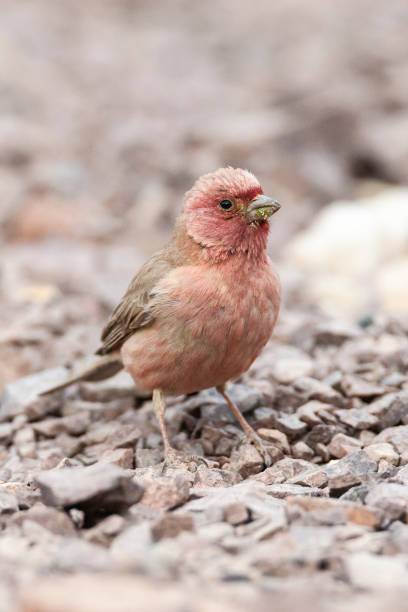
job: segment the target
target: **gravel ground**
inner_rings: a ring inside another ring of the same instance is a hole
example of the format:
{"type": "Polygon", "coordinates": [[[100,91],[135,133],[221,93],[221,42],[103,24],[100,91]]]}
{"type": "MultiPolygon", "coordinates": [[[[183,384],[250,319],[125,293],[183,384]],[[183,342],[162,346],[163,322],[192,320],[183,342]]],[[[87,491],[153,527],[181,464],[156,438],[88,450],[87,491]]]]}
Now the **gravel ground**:
{"type": "Polygon", "coordinates": [[[408,565],[408,390],[408,329],[401,320],[363,321],[356,327],[293,310],[283,314],[275,337],[244,378],[229,389],[252,425],[270,446],[273,465],[266,469],[256,449],[247,443],[223,399],[212,390],[171,400],[167,417],[172,443],[188,455],[203,455],[207,461],[164,467],[160,438],[149,398],[136,397],[131,382],[124,373],[102,384],[83,383],[56,396],[37,398],[37,392],[66,375],[64,367],[45,371],[6,385],[0,407],[1,470],[0,499],[1,524],[0,553],[2,609],[8,610],[6,602],[13,602],[19,611],[47,611],[133,610],[131,601],[140,601],[139,609],[168,610],[246,609],[256,601],[266,610],[272,599],[276,610],[288,610],[301,601],[304,609],[340,610],[375,610],[392,603],[397,611],[405,609],[397,594],[405,590],[408,565]],[[205,587],[208,595],[197,596],[205,587]]]}
{"type": "Polygon", "coordinates": [[[406,183],[408,106],[407,5],[403,0],[375,3],[365,0],[328,6],[324,0],[260,0],[254,10],[232,0],[201,3],[92,0],[55,1],[1,0],[0,37],[0,612],[193,612],[263,610],[318,612],[404,612],[408,585],[408,323],[403,276],[408,267],[404,225],[406,190],[393,188],[406,183]],[[125,373],[101,384],[81,384],[54,396],[38,398],[38,392],[63,379],[96,349],[100,329],[141,263],[169,237],[185,191],[200,174],[228,164],[250,168],[259,177],[266,193],[283,202],[271,231],[270,250],[284,283],[284,308],[272,339],[251,370],[228,390],[269,448],[273,466],[266,468],[256,450],[247,441],[221,397],[213,391],[170,399],[167,415],[169,433],[175,448],[206,460],[164,467],[161,440],[149,397],[139,397],[125,373]],[[342,208],[326,208],[332,221],[319,236],[313,223],[324,206],[343,198],[342,208]],[[401,213],[386,214],[393,203],[401,213]],[[337,315],[324,314],[327,303],[337,315]]]}

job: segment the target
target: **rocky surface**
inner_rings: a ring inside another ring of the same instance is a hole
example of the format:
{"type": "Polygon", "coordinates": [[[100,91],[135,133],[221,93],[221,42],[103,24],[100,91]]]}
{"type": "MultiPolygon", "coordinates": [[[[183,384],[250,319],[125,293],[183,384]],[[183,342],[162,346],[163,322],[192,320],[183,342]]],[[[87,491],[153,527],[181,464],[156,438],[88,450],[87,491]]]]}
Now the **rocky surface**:
{"type": "Polygon", "coordinates": [[[323,322],[302,311],[284,312],[275,337],[245,376],[229,390],[270,450],[273,464],[266,469],[256,449],[248,444],[221,396],[210,390],[196,395],[170,399],[167,418],[172,444],[186,455],[199,455],[207,460],[165,465],[162,460],[162,446],[150,399],[138,397],[134,387],[125,384],[123,374],[103,384],[80,384],[51,398],[35,396],[34,391],[62,375],[59,370],[45,371],[5,386],[0,405],[1,434],[0,509],[1,520],[0,551],[2,610],[56,612],[130,609],[127,602],[138,596],[141,609],[175,609],[187,604],[191,610],[246,609],[250,600],[267,609],[272,596],[276,610],[288,610],[301,599],[306,609],[312,609],[316,596],[323,610],[367,610],[396,601],[396,594],[405,590],[408,565],[408,429],[407,328],[383,318],[369,326],[342,329],[339,321],[324,322],[331,333],[322,333],[323,322]],[[188,596],[189,590],[208,587],[208,596],[192,601],[188,596]]]}
{"type": "Polygon", "coordinates": [[[260,0],[255,4],[210,0],[205,3],[92,0],[52,1],[2,0],[0,32],[0,612],[152,612],[264,610],[318,612],[403,612],[406,608],[408,564],[408,450],[407,187],[408,57],[406,50],[408,14],[405,0],[376,3],[364,0],[327,6],[325,1],[260,0]],[[96,349],[101,327],[137,269],[170,235],[184,193],[197,176],[226,164],[251,168],[282,208],[271,227],[270,250],[283,281],[284,308],[272,340],[247,374],[229,388],[231,395],[268,447],[273,464],[266,469],[256,449],[248,444],[228,407],[213,389],[188,397],[170,398],[166,417],[171,441],[180,452],[206,458],[183,465],[164,465],[161,440],[149,397],[140,395],[125,372],[103,383],[80,385],[45,398],[37,394],[66,378],[96,349]]]}

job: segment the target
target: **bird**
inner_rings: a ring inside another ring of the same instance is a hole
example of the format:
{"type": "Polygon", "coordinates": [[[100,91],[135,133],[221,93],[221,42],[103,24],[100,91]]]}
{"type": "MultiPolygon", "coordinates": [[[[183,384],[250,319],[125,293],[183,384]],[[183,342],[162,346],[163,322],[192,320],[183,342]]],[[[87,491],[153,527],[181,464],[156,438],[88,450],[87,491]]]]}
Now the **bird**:
{"type": "Polygon", "coordinates": [[[167,245],[157,252],[141,267],[103,329],[100,348],[95,352],[101,358],[92,368],[41,394],[48,394],[82,380],[95,381],[110,377],[123,368],[130,374],[138,389],[152,394],[152,402],[162,436],[165,458],[171,460],[177,453],[170,443],[165,423],[166,396],[190,394],[214,387],[225,399],[249,440],[261,453],[266,465],[270,465],[270,456],[262,441],[226,392],[226,384],[246,372],[270,338],[278,316],[281,300],[281,283],[267,252],[267,242],[271,216],[281,208],[277,201],[264,195],[261,185],[252,172],[239,168],[225,167],[201,176],[185,194],[183,208],[175,223],[173,235],[167,245]]]}

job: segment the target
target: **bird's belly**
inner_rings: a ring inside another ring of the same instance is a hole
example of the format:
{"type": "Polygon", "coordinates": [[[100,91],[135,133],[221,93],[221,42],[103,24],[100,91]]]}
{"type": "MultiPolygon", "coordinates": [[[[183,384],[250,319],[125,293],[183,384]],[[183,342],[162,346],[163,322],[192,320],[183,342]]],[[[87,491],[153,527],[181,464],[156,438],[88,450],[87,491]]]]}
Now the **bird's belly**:
{"type": "Polygon", "coordinates": [[[122,349],[122,355],[125,366],[139,386],[149,390],[159,388],[168,393],[175,394],[188,393],[223,384],[229,380],[237,377],[248,369],[270,337],[277,315],[277,310],[268,297],[244,289],[233,292],[225,292],[225,296],[219,294],[213,299],[196,300],[193,308],[173,306],[172,311],[155,322],[152,327],[138,332],[125,343],[122,349]]]}

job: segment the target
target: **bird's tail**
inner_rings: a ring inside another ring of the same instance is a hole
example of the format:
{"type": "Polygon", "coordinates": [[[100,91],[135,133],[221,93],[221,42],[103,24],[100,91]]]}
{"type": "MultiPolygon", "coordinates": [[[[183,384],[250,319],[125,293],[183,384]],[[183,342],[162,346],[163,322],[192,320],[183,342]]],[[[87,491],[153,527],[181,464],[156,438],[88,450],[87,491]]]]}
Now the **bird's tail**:
{"type": "Polygon", "coordinates": [[[120,371],[124,367],[119,355],[109,355],[98,360],[88,368],[74,375],[66,381],[60,384],[39,393],[40,397],[66,388],[75,383],[83,381],[86,382],[95,382],[107,379],[113,376],[120,371]]]}

